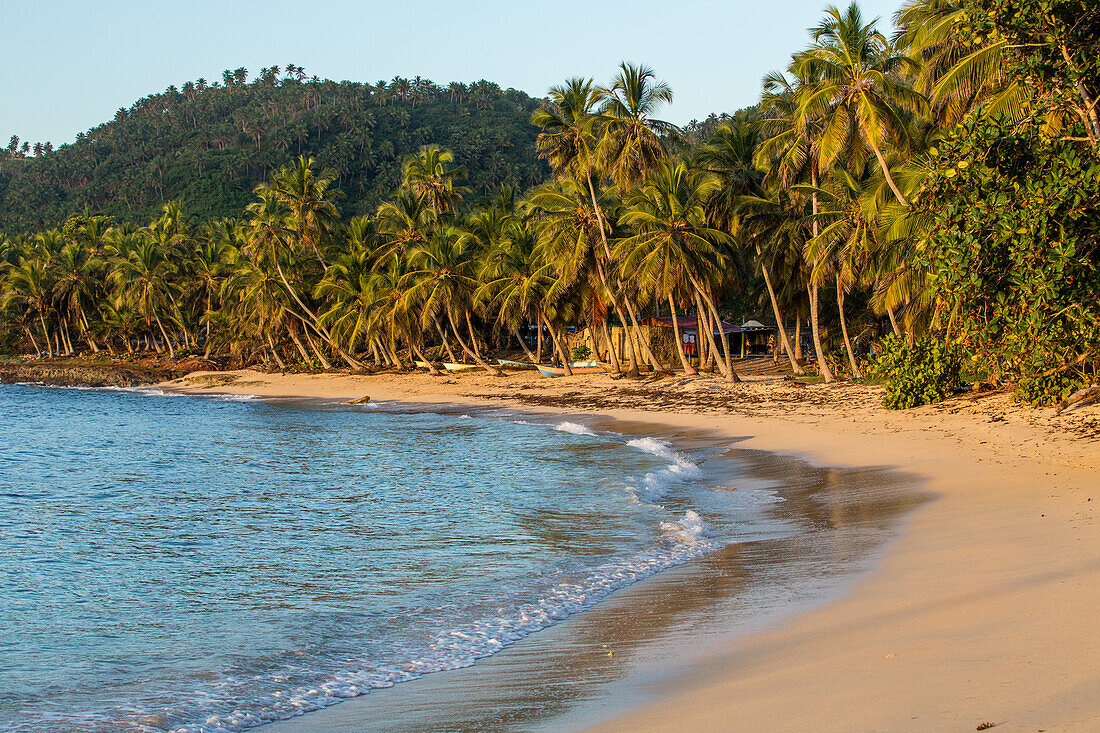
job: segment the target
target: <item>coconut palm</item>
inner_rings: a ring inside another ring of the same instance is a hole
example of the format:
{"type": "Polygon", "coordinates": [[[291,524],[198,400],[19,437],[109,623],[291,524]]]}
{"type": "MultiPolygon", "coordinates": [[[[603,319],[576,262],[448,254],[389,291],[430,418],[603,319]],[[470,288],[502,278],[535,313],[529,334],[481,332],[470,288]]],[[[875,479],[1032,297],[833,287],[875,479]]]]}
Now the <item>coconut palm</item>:
{"type": "MultiPolygon", "coordinates": [[[[742,236],[743,217],[739,213],[740,201],[745,197],[759,198],[763,192],[763,173],[755,165],[753,159],[755,151],[761,141],[759,118],[738,115],[731,123],[719,126],[714,135],[696,154],[696,163],[717,178],[720,188],[707,200],[708,218],[727,232],[742,236]]],[[[762,244],[769,241],[766,237],[754,236],[757,232],[750,228],[744,230],[755,251],[776,321],[782,347],[788,357],[794,375],[806,373],[795,357],[787,332],[783,315],[773,282],[770,258],[764,256],[762,244]]]]}
{"type": "MultiPolygon", "coordinates": [[[[0,307],[6,310],[13,309],[29,315],[33,314],[40,326],[48,355],[52,357],[54,353],[47,324],[47,316],[51,310],[51,289],[49,272],[46,264],[42,259],[23,260],[18,266],[10,268],[5,279],[5,286],[0,296],[0,307]]],[[[35,349],[37,354],[41,354],[41,350],[29,329],[25,329],[35,349]]]]}
{"type": "MultiPolygon", "coordinates": [[[[164,326],[159,314],[170,312],[174,286],[171,279],[178,269],[160,243],[151,238],[141,237],[125,258],[116,258],[110,278],[117,290],[119,300],[131,303],[144,319],[151,332],[154,321],[171,357],[175,359],[175,347],[164,326]]],[[[160,343],[155,343],[156,351],[162,352],[163,348],[160,343]]]]}
{"type": "Polygon", "coordinates": [[[677,349],[685,373],[694,373],[682,350],[677,316],[676,293],[687,291],[707,304],[707,338],[713,339],[712,317],[721,336],[724,358],[718,365],[724,377],[736,382],[740,380],[732,366],[728,342],[722,329],[711,292],[711,280],[726,264],[719,247],[731,239],[727,234],[709,226],[706,210],[707,200],[720,188],[716,177],[689,170],[683,163],[662,162],[644,186],[629,196],[619,221],[635,233],[619,241],[614,252],[621,268],[646,292],[654,292],[668,302],[672,311],[677,349]]]}
{"type": "Polygon", "coordinates": [[[457,184],[466,179],[466,170],[454,164],[454,155],[452,151],[443,149],[436,145],[426,145],[416,154],[406,158],[403,165],[402,178],[403,186],[410,190],[426,202],[435,212],[437,216],[455,213],[464,195],[468,190],[457,184]]]}
{"type": "Polygon", "coordinates": [[[498,376],[503,376],[503,372],[485,362],[478,349],[469,314],[471,298],[478,286],[476,275],[476,261],[468,257],[467,240],[457,228],[452,228],[434,232],[428,242],[411,250],[408,257],[410,270],[406,276],[406,308],[421,312],[421,322],[424,326],[441,316],[445,318],[464,353],[487,371],[498,376]],[[459,320],[465,320],[469,342],[462,336],[459,320]]]}
{"type": "MultiPolygon", "coordinates": [[[[764,77],[762,104],[765,110],[761,126],[767,136],[754,155],[755,163],[768,171],[767,184],[788,187],[808,178],[810,184],[811,222],[813,236],[817,235],[819,227],[817,217],[818,201],[816,192],[819,182],[820,141],[824,127],[822,117],[808,110],[802,99],[812,91],[812,79],[806,76],[810,70],[795,60],[788,69],[793,76],[790,82],[783,73],[772,72],[764,77]]],[[[819,372],[827,383],[835,378],[825,358],[819,319],[819,294],[817,284],[809,277],[805,282],[809,300],[810,321],[819,372]]]]}
{"type": "Polygon", "coordinates": [[[904,154],[910,145],[909,127],[903,113],[923,111],[927,100],[902,80],[902,75],[916,70],[917,64],[913,59],[896,51],[876,28],[877,20],[865,23],[858,5],[854,3],[843,14],[833,5],[826,9],[826,17],[812,33],[814,44],[796,57],[794,66],[801,78],[812,80],[799,100],[803,116],[823,118],[824,127],[818,140],[816,162],[819,171],[825,171],[843,157],[852,162],[861,161],[868,150],[874,154],[884,177],[899,202],[907,206],[908,201],[894,180],[884,152],[888,143],[904,154]]]}
{"type": "Polygon", "coordinates": [[[262,197],[267,193],[287,211],[287,229],[294,234],[289,241],[292,246],[304,249],[312,249],[319,263],[327,270],[327,265],[320,248],[325,237],[338,218],[335,202],[336,192],[330,188],[337,176],[332,170],[315,171],[315,160],[301,155],[294,165],[280,169],[273,177],[270,183],[260,184],[255,191],[262,197]]]}

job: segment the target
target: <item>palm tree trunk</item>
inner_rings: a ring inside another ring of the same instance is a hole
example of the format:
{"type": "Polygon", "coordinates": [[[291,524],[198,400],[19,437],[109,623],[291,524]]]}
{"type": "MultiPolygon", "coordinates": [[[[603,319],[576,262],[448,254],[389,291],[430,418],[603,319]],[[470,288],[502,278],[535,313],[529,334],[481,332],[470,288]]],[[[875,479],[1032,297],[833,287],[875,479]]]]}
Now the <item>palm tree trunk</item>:
{"type": "MultiPolygon", "coordinates": [[[[821,342],[818,315],[819,311],[818,304],[818,289],[816,284],[812,282],[812,273],[808,282],[810,299],[811,321],[812,332],[818,363],[818,368],[825,382],[831,382],[835,378],[826,362],[823,348],[821,342]]],[[[816,191],[812,196],[812,235],[816,239],[819,233],[818,210],[818,201],[816,191]]],[[[816,164],[812,169],[813,186],[816,190],[818,185],[816,164]]]]}
{"type": "Polygon", "coordinates": [[[308,353],[299,339],[296,333],[296,329],[292,327],[287,329],[290,336],[297,349],[302,357],[303,363],[308,364],[310,360],[308,353]]]}
{"type": "Polygon", "coordinates": [[[286,365],[280,357],[271,337],[270,331],[266,329],[264,331],[266,339],[272,355],[282,371],[286,371],[286,365]]]}
{"type": "Polygon", "coordinates": [[[810,320],[813,339],[819,372],[827,383],[835,379],[826,361],[821,341],[820,334],[818,312],[818,287],[812,280],[807,283],[810,300],[810,320]]]}
{"type": "Polygon", "coordinates": [[[696,342],[697,358],[699,366],[699,371],[703,372],[707,370],[709,363],[708,341],[705,337],[703,315],[703,309],[701,304],[701,300],[692,290],[696,308],[696,342]]]}
{"type": "Polygon", "coordinates": [[[601,331],[605,341],[608,353],[608,358],[615,374],[621,374],[621,365],[614,345],[606,318],[600,320],[601,331]]]}
{"type": "Polygon", "coordinates": [[[889,186],[891,188],[897,199],[903,206],[909,206],[908,202],[894,181],[887,164],[882,153],[877,145],[872,144],[871,146],[878,160],[880,167],[889,186]]]}
{"type": "MultiPolygon", "coordinates": [[[[591,174],[587,172],[586,177],[591,199],[597,218],[599,232],[604,253],[608,263],[612,262],[612,254],[605,234],[603,214],[596,197],[592,180],[591,174]]],[[[628,332],[628,325],[620,307],[615,292],[609,288],[606,279],[606,274],[599,258],[596,257],[597,272],[601,279],[601,283],[607,291],[613,307],[624,330],[628,332]]],[[[633,377],[639,375],[638,361],[633,342],[627,332],[627,347],[629,359],[629,364],[627,375],[633,377]]],[[[623,284],[619,282],[620,292],[623,284]]]]}
{"type": "Polygon", "coordinates": [[[893,309],[888,306],[886,309],[893,331],[896,336],[900,337],[902,334],[897,322],[893,309]]]}
{"type": "Polygon", "coordinates": [[[631,319],[632,325],[637,338],[647,360],[650,364],[654,371],[671,373],[671,369],[666,369],[655,356],[650,346],[648,339],[643,339],[641,328],[632,304],[628,298],[624,297],[624,301],[631,319]]]}
{"type": "MultiPolygon", "coordinates": [[[[694,292],[694,298],[696,302],[699,324],[699,335],[697,340],[702,340],[704,337],[709,347],[708,354],[713,355],[717,353],[718,349],[713,336],[713,327],[699,291],[696,289],[694,292]]],[[[721,361],[716,361],[720,374],[725,378],[729,377],[724,365],[721,361]]],[[[700,364],[701,370],[703,367],[703,363],[701,360],[700,364]]]]}
{"type": "Polygon", "coordinates": [[[727,374],[727,378],[734,383],[738,383],[742,381],[734,368],[732,364],[731,349],[728,336],[725,331],[710,292],[703,291],[703,298],[711,312],[714,322],[719,334],[723,357],[725,362],[725,370],[727,374]]]}
{"type": "Polygon", "coordinates": [[[82,305],[78,305],[78,313],[80,320],[82,335],[94,354],[99,352],[99,348],[95,340],[90,335],[90,331],[87,319],[82,305]]]}
{"type": "Polygon", "coordinates": [[[431,376],[441,376],[442,372],[429,360],[424,356],[415,340],[409,334],[410,347],[416,357],[421,361],[428,364],[428,369],[431,376]]]}
{"type": "Polygon", "coordinates": [[[41,354],[41,350],[30,329],[25,326],[24,325],[23,329],[30,340],[34,349],[35,353],[35,359],[39,358],[41,354]]]}
{"type": "Polygon", "coordinates": [[[442,344],[452,363],[457,363],[457,359],[454,354],[450,346],[444,330],[439,322],[437,317],[433,316],[433,320],[442,342],[442,344]]]}
{"type": "Polygon", "coordinates": [[[685,375],[695,375],[696,371],[691,367],[683,348],[683,343],[680,330],[678,324],[678,316],[674,293],[670,291],[668,295],[668,299],[672,316],[675,342],[675,348],[677,352],[683,368],[685,375]]]}
{"type": "Polygon", "coordinates": [[[174,347],[171,341],[168,337],[156,311],[154,307],[152,312],[162,336],[169,350],[170,358],[175,359],[174,347]]]}
{"type": "Polygon", "coordinates": [[[568,357],[562,345],[559,341],[558,335],[547,319],[546,324],[550,337],[563,365],[564,374],[571,377],[573,374],[568,357]]]}
{"type": "Polygon", "coordinates": [[[732,362],[728,340],[712,297],[708,290],[703,288],[692,278],[697,291],[707,306],[714,323],[720,334],[723,358],[725,362],[723,373],[728,380],[737,383],[742,381],[732,366],[732,362]]]}
{"type": "Polygon", "coordinates": [[[448,320],[453,332],[457,339],[462,350],[469,356],[474,359],[476,363],[487,371],[495,376],[505,376],[501,370],[492,366],[487,363],[465,343],[457,327],[451,308],[449,307],[445,309],[448,320]]]}
{"type": "Polygon", "coordinates": [[[795,360],[801,365],[804,357],[803,355],[801,335],[802,323],[800,308],[796,309],[795,332],[795,360]]]}
{"type": "Polygon", "coordinates": [[[477,335],[471,323],[470,312],[467,308],[464,314],[470,340],[471,346],[475,353],[480,356],[480,350],[478,344],[477,335]]]}
{"type": "Polygon", "coordinates": [[[760,259],[761,269],[776,320],[782,346],[789,359],[793,373],[797,376],[801,376],[806,373],[796,360],[789,341],[781,312],[771,281],[769,269],[764,261],[760,247],[757,244],[756,249],[757,254],[760,259]]]}
{"type": "Polygon", "coordinates": [[[206,296],[206,305],[205,314],[208,320],[205,325],[204,350],[204,359],[209,358],[211,349],[211,345],[210,341],[211,335],[211,324],[209,318],[212,306],[212,295],[208,284],[206,296]]]}
{"type": "Polygon", "coordinates": [[[519,333],[518,328],[512,326],[511,332],[529,359],[534,363],[538,363],[537,355],[531,352],[519,333]]]}
{"type": "Polygon", "coordinates": [[[542,363],[543,338],[542,337],[542,324],[540,319],[536,319],[536,332],[537,336],[536,351],[536,363],[542,363]]]}
{"type": "Polygon", "coordinates": [[[303,333],[314,354],[322,365],[323,368],[327,370],[332,369],[332,365],[323,354],[307,331],[303,333]]]}
{"type": "Polygon", "coordinates": [[[857,365],[847,327],[844,309],[844,300],[845,296],[840,277],[838,273],[836,280],[836,286],[838,305],[838,309],[844,341],[852,372],[853,378],[860,379],[862,375],[857,365]]]}

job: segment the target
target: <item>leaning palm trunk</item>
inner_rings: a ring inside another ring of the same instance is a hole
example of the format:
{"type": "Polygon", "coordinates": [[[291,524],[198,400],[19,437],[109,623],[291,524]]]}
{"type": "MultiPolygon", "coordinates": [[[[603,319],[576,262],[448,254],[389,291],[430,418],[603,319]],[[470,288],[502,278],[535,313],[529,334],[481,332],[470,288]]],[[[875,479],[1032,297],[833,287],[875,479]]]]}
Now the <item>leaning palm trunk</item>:
{"type": "Polygon", "coordinates": [[[695,375],[696,371],[691,366],[684,351],[681,334],[678,323],[678,316],[675,299],[675,295],[670,291],[668,295],[668,299],[672,316],[675,342],[675,347],[684,371],[685,375],[695,375]]]}
{"type": "Polygon", "coordinates": [[[806,373],[796,359],[787,334],[782,315],[771,281],[769,269],[763,259],[760,247],[756,245],[757,256],[761,258],[761,268],[766,287],[776,320],[782,346],[789,359],[793,373],[797,376],[801,376],[806,373]]]}
{"type": "Polygon", "coordinates": [[[173,360],[175,358],[174,347],[171,341],[168,337],[156,311],[154,307],[152,311],[158,327],[163,338],[169,350],[170,356],[173,360]]]}
{"type": "Polygon", "coordinates": [[[810,280],[807,284],[810,303],[810,318],[811,328],[819,372],[826,382],[832,382],[835,378],[826,361],[820,335],[818,312],[818,286],[810,280]]]}
{"type": "MultiPolygon", "coordinates": [[[[603,214],[596,197],[590,172],[586,177],[591,199],[597,218],[598,227],[602,245],[608,264],[612,259],[612,254],[605,234],[603,214]]],[[[605,272],[599,257],[596,257],[597,272],[603,286],[608,293],[613,307],[625,332],[628,328],[627,321],[623,318],[623,314],[615,294],[608,285],[605,272]]],[[[628,334],[627,347],[629,361],[628,376],[637,376],[639,372],[637,357],[632,340],[628,334]]],[[[618,284],[621,292],[622,289],[621,279],[618,284]]]]}
{"type": "MultiPolygon", "coordinates": [[[[825,382],[832,382],[835,378],[826,361],[821,341],[818,315],[819,311],[818,304],[818,288],[811,275],[808,282],[811,312],[810,316],[813,339],[817,358],[819,371],[825,382]]],[[[819,233],[818,212],[818,201],[816,191],[812,196],[812,208],[813,218],[812,222],[813,236],[816,240],[819,233]]],[[[813,171],[813,185],[816,189],[818,184],[816,167],[813,171]]]]}
{"type": "Polygon", "coordinates": [[[307,331],[304,335],[305,335],[308,344],[310,345],[311,349],[321,364],[323,368],[327,370],[332,368],[331,364],[324,355],[307,331]]]}
{"type": "MultiPolygon", "coordinates": [[[[708,348],[708,355],[713,355],[717,353],[718,349],[713,336],[713,327],[699,291],[695,290],[694,294],[698,315],[699,327],[698,325],[700,336],[696,339],[702,342],[704,335],[708,348]]],[[[728,373],[725,369],[725,365],[720,361],[716,360],[715,363],[717,365],[719,373],[725,378],[729,377],[728,373]]],[[[704,363],[701,356],[700,368],[704,370],[704,363]]],[[[707,366],[709,368],[710,361],[708,357],[707,366]]]]}
{"type": "Polygon", "coordinates": [[[733,367],[728,339],[709,290],[701,287],[693,278],[693,283],[706,305],[717,329],[719,330],[722,348],[722,354],[724,361],[724,369],[719,369],[728,380],[737,383],[742,381],[733,367]]]}
{"type": "Polygon", "coordinates": [[[894,311],[892,307],[887,307],[886,309],[893,331],[896,336],[900,337],[902,334],[897,322],[894,311]]]}
{"type": "Polygon", "coordinates": [[[624,302],[629,313],[633,329],[635,334],[647,360],[654,370],[659,372],[670,371],[661,364],[652,351],[647,338],[643,338],[641,328],[634,309],[629,299],[624,297],[624,302]]]}
{"type": "Polygon", "coordinates": [[[465,319],[470,339],[470,343],[472,348],[477,355],[481,357],[481,353],[478,342],[478,338],[471,321],[470,314],[470,310],[465,310],[465,319]]]}
{"type": "Polygon", "coordinates": [[[512,334],[532,363],[538,363],[537,355],[531,352],[519,333],[518,328],[513,326],[511,329],[512,334]]]}
{"type": "Polygon", "coordinates": [[[853,378],[862,378],[862,375],[857,365],[847,327],[844,309],[844,300],[845,296],[839,273],[836,279],[836,285],[838,304],[838,309],[843,336],[847,353],[849,360],[853,378]]]}
{"type": "Polygon", "coordinates": [[[568,357],[563,346],[560,341],[557,333],[549,322],[544,318],[546,322],[546,326],[550,333],[550,337],[562,363],[564,372],[566,376],[572,376],[573,374],[568,357]]]}
{"type": "Polygon", "coordinates": [[[41,355],[41,350],[30,329],[25,326],[22,328],[30,340],[34,349],[36,358],[41,355]]]}
{"type": "MultiPolygon", "coordinates": [[[[307,327],[311,327],[320,338],[334,348],[344,361],[354,368],[358,368],[362,366],[359,362],[354,359],[335,343],[326,328],[320,324],[316,315],[299,297],[286,278],[276,256],[274,260],[278,274],[287,290],[295,301],[305,312],[310,317],[310,321],[298,316],[307,327]]],[[[308,333],[305,334],[309,338],[308,333]]]]}
{"type": "Polygon", "coordinates": [[[286,365],[280,357],[271,337],[270,331],[265,329],[265,336],[271,353],[281,370],[286,371],[286,365]]]}
{"type": "Polygon", "coordinates": [[[600,323],[601,329],[606,345],[608,353],[608,359],[612,366],[613,371],[616,375],[621,373],[621,367],[617,353],[613,342],[608,324],[606,319],[601,319],[600,323]]]}
{"type": "Polygon", "coordinates": [[[310,360],[310,356],[301,342],[296,333],[296,329],[292,327],[287,329],[288,332],[299,353],[302,358],[303,363],[308,364],[310,360]]]}
{"type": "Polygon", "coordinates": [[[417,359],[427,364],[429,373],[433,376],[441,376],[442,372],[429,360],[425,357],[415,339],[413,339],[411,334],[408,335],[410,347],[417,359]]]}
{"type": "Polygon", "coordinates": [[[463,339],[456,324],[454,316],[450,307],[445,309],[448,320],[452,330],[462,350],[480,366],[495,376],[504,376],[504,374],[500,369],[493,367],[484,361],[481,356],[472,350],[463,339]]]}
{"type": "Polygon", "coordinates": [[[904,206],[909,206],[908,202],[894,181],[884,157],[882,153],[877,145],[872,144],[871,146],[880,165],[881,169],[888,184],[899,202],[904,206]]]}
{"type": "Polygon", "coordinates": [[[452,350],[445,332],[437,317],[433,315],[433,321],[442,342],[443,347],[452,363],[456,363],[458,361],[452,350]]]}

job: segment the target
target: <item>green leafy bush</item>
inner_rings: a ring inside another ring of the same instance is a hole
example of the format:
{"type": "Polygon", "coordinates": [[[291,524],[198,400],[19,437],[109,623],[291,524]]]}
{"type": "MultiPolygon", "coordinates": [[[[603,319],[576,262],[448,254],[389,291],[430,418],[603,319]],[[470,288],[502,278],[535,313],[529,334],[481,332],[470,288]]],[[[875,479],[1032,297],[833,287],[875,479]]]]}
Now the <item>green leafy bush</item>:
{"type": "Polygon", "coordinates": [[[904,409],[936,402],[953,393],[959,385],[959,377],[961,361],[956,349],[944,345],[940,339],[925,337],[910,343],[895,335],[891,334],[879,342],[868,371],[870,377],[884,380],[886,391],[883,405],[888,409],[904,409]]]}
{"type": "Polygon", "coordinates": [[[581,361],[589,359],[591,355],[591,351],[588,346],[581,344],[573,346],[571,350],[571,360],[576,361],[581,361]]]}

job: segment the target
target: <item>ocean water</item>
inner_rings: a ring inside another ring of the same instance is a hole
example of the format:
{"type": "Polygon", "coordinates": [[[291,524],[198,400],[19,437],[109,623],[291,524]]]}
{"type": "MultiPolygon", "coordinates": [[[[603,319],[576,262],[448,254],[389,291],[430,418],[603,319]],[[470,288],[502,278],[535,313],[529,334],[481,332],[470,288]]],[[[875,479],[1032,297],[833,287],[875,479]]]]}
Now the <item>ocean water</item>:
{"type": "Polygon", "coordinates": [[[236,731],[299,714],[438,670],[462,667],[596,603],[616,589],[739,541],[784,533],[766,511],[779,497],[766,490],[738,491],[714,483],[707,464],[713,450],[681,451],[660,437],[600,433],[584,424],[381,405],[353,407],[292,401],[170,396],[153,390],[88,390],[0,385],[0,731],[236,731]]]}

